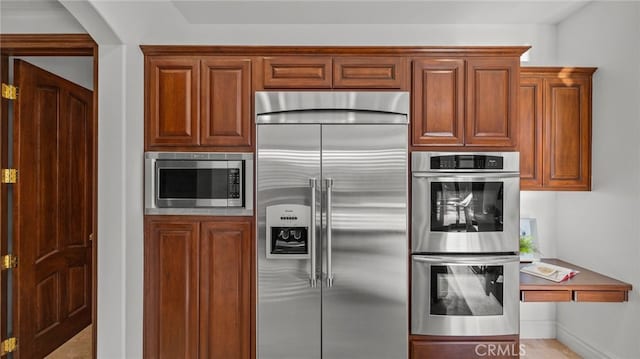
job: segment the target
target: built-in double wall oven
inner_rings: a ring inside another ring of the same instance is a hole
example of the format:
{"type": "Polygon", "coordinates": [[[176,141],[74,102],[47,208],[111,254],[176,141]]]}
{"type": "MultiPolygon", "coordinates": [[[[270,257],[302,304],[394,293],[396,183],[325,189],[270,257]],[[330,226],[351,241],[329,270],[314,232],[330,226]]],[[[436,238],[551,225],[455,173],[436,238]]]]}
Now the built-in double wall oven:
{"type": "Polygon", "coordinates": [[[451,153],[437,152],[413,152],[412,160],[412,334],[425,335],[510,335],[519,333],[519,164],[517,152],[496,153],[492,152],[451,153]]]}

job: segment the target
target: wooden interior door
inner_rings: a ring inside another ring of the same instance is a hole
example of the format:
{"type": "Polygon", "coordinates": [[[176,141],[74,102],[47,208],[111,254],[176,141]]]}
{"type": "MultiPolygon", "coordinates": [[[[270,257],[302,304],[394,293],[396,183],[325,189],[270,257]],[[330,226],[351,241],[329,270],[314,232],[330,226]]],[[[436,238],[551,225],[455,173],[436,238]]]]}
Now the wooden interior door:
{"type": "Polygon", "coordinates": [[[14,332],[19,341],[18,358],[42,358],[91,323],[92,257],[91,253],[93,180],[93,130],[92,125],[93,107],[91,91],[21,60],[14,60],[14,81],[19,89],[18,99],[14,106],[14,167],[18,169],[18,180],[14,187],[14,247],[18,262],[13,283],[14,313],[14,332]]]}

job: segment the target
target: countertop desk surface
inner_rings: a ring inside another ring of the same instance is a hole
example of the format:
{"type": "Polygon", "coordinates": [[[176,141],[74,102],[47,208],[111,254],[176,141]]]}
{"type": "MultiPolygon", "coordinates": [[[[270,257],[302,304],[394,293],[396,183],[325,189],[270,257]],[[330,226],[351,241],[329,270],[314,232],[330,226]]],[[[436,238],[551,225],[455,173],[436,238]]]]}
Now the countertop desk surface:
{"type": "MultiPolygon", "coordinates": [[[[541,262],[548,263],[580,271],[574,278],[561,282],[555,282],[524,273],[520,272],[520,285],[521,301],[528,302],[567,302],[571,301],[584,302],[624,302],[628,300],[628,292],[632,290],[632,285],[612,278],[579,266],[558,259],[548,258],[543,258],[541,262]]],[[[521,263],[521,268],[529,263],[521,263]]]]}

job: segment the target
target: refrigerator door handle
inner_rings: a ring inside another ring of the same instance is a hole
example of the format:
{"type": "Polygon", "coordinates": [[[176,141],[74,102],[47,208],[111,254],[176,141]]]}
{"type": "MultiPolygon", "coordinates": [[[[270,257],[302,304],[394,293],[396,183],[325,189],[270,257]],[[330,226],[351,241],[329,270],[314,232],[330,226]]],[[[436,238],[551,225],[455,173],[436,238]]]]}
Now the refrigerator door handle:
{"type": "Polygon", "coordinates": [[[332,196],[333,178],[325,178],[326,192],[326,204],[327,208],[326,211],[327,217],[326,221],[327,225],[326,235],[327,255],[327,287],[329,288],[333,286],[333,281],[334,279],[332,271],[332,196]]]}
{"type": "Polygon", "coordinates": [[[311,288],[315,288],[317,285],[317,275],[316,270],[317,266],[316,259],[317,261],[316,248],[316,188],[317,178],[309,178],[309,184],[311,189],[310,214],[310,241],[309,245],[310,249],[310,272],[309,279],[311,288]]]}

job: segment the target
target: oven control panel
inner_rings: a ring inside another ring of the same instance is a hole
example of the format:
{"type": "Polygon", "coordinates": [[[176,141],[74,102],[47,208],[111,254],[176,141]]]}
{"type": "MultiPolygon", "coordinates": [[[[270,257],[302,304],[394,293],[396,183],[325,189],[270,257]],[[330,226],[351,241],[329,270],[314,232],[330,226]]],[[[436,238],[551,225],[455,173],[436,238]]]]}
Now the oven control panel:
{"type": "Polygon", "coordinates": [[[266,207],[266,257],[270,259],[305,259],[310,257],[310,235],[309,231],[310,223],[310,207],[302,205],[284,204],[266,207]]]}
{"type": "Polygon", "coordinates": [[[482,169],[503,170],[503,157],[497,156],[469,154],[471,155],[448,155],[431,157],[430,169],[449,169],[453,170],[464,169],[482,169]]]}

